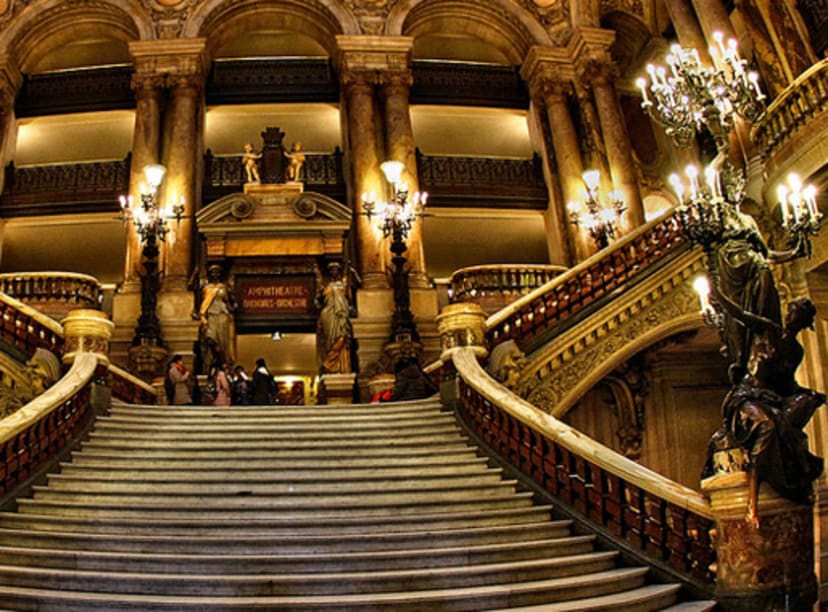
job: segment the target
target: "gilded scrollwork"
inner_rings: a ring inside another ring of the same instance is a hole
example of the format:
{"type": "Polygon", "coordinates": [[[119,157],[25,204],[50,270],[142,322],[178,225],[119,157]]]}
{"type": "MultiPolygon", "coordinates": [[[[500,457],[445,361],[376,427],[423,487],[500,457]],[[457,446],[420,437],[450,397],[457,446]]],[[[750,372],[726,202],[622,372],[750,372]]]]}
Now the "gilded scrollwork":
{"type": "Polygon", "coordinates": [[[155,28],[157,38],[167,40],[176,38],[180,35],[194,5],[197,0],[142,0],[144,6],[149,12],[155,28]]]}
{"type": "Polygon", "coordinates": [[[544,27],[552,39],[555,44],[564,45],[571,35],[570,2],[563,0],[522,0],[521,3],[524,9],[531,13],[544,27]]]}
{"type": "Polygon", "coordinates": [[[592,333],[589,342],[585,340],[568,349],[567,357],[549,369],[539,369],[519,382],[518,391],[525,399],[545,412],[552,413],[558,408],[558,404],[584,379],[584,373],[601,369],[650,331],[679,317],[695,313],[698,309],[698,299],[689,284],[683,282],[667,295],[648,306],[640,300],[628,305],[627,310],[592,333]]]}

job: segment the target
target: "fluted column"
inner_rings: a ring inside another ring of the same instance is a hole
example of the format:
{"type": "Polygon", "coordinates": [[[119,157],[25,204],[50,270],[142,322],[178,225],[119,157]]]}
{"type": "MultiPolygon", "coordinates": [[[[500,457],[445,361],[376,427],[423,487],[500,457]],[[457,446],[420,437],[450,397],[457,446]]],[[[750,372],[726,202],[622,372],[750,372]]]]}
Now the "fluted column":
{"type": "Polygon", "coordinates": [[[12,140],[11,131],[14,126],[14,102],[23,80],[22,75],[14,62],[5,55],[0,55],[0,193],[3,189],[5,173],[1,171],[6,165],[9,155],[9,144],[12,140]]]}
{"type": "MultiPolygon", "coordinates": [[[[581,177],[584,169],[577,133],[568,105],[568,98],[574,91],[571,81],[574,76],[571,64],[566,57],[565,51],[557,48],[532,47],[521,70],[522,78],[527,82],[534,98],[546,108],[557,172],[564,203],[583,200],[583,182],[581,177]]],[[[549,226],[557,235],[550,236],[551,240],[562,242],[566,240],[573,244],[578,258],[583,259],[593,252],[583,235],[567,222],[564,207],[559,205],[558,210],[548,212],[549,226]]],[[[550,202],[554,204],[554,199],[550,193],[550,202]]]]}
{"type": "Polygon", "coordinates": [[[738,38],[730,20],[728,12],[723,0],[691,0],[704,35],[707,42],[706,48],[714,44],[713,33],[717,31],[723,32],[725,39],[734,38],[738,38]]]}
{"type": "Polygon", "coordinates": [[[632,146],[613,84],[614,68],[609,49],[615,38],[614,32],[595,28],[582,28],[576,35],[575,51],[574,56],[580,80],[589,82],[592,86],[613,183],[614,187],[624,194],[627,206],[626,225],[631,229],[644,223],[645,216],[632,154],[632,146]]]}
{"type": "MultiPolygon", "coordinates": [[[[132,85],[136,99],[136,104],[129,186],[129,191],[135,201],[140,202],[140,186],[145,180],[143,169],[146,165],[159,163],[160,156],[160,127],[161,117],[160,104],[161,94],[159,77],[133,76],[132,85]]],[[[128,224],[124,278],[125,284],[133,284],[136,291],[141,267],[142,249],[139,238],[133,224],[128,224]]]]}
{"type": "MultiPolygon", "coordinates": [[[[381,92],[384,108],[386,154],[388,159],[402,162],[405,167],[403,179],[408,185],[411,194],[419,190],[415,145],[409,109],[409,92],[413,81],[411,70],[384,73],[381,77],[381,92]]],[[[411,271],[409,282],[412,287],[424,287],[429,286],[426,273],[422,234],[422,219],[416,219],[408,236],[406,257],[411,271]]]]}
{"type": "Polygon", "coordinates": [[[203,75],[197,74],[178,77],[171,89],[168,109],[165,118],[163,150],[164,154],[163,160],[167,168],[167,175],[162,185],[161,204],[167,208],[182,201],[185,205],[183,216],[177,227],[172,223],[174,238],[166,242],[164,265],[164,290],[185,290],[192,267],[193,235],[193,217],[195,209],[198,164],[196,126],[200,125],[199,115],[203,89],[203,75]]]}

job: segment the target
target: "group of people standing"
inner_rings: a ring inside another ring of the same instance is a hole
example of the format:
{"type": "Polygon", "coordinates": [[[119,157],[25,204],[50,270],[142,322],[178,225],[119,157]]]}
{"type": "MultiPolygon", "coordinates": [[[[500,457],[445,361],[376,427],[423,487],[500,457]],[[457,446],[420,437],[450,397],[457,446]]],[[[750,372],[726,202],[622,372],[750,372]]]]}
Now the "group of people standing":
{"type": "Polygon", "coordinates": [[[247,373],[242,365],[233,366],[216,360],[209,370],[207,385],[203,390],[199,387],[196,375],[185,367],[182,355],[175,355],[169,364],[165,379],[165,389],[168,402],[174,405],[212,405],[219,406],[242,405],[273,405],[278,403],[278,386],[264,359],[258,358],[252,377],[247,373]]]}

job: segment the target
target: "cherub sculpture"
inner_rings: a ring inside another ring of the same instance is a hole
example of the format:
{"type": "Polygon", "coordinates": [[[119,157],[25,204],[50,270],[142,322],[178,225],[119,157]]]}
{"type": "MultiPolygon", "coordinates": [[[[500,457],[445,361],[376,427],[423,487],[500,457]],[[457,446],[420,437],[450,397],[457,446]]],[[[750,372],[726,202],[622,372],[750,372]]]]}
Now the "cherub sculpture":
{"type": "Polygon", "coordinates": [[[306,158],[305,154],[302,151],[302,144],[299,142],[295,142],[292,147],[291,151],[285,151],[284,155],[288,160],[288,164],[285,170],[285,177],[287,181],[294,182],[299,181],[301,170],[306,158]]]}
{"type": "Polygon", "coordinates": [[[258,160],[262,157],[261,153],[255,152],[251,144],[244,144],[244,154],[242,158],[242,163],[246,173],[247,183],[260,183],[260,175],[258,167],[258,160]]]}

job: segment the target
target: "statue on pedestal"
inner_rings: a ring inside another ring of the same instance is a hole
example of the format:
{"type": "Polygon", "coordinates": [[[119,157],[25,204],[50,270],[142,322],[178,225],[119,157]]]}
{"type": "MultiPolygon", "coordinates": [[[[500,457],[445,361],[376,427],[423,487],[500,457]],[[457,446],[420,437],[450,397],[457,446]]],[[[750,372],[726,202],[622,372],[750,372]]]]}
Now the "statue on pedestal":
{"type": "Polygon", "coordinates": [[[263,155],[254,151],[251,144],[244,144],[244,154],[242,158],[242,163],[244,167],[246,175],[247,183],[261,183],[258,166],[258,161],[263,155]]]}
{"type": "Polygon", "coordinates": [[[342,266],[335,262],[328,265],[328,269],[331,280],[324,289],[320,297],[322,305],[318,321],[317,332],[318,353],[320,360],[320,373],[352,373],[351,354],[351,346],[353,338],[353,331],[350,319],[350,308],[347,283],[343,278],[342,266]]]}
{"type": "Polygon", "coordinates": [[[215,264],[208,267],[208,281],[202,288],[198,316],[201,323],[199,334],[199,339],[202,361],[205,368],[209,368],[214,362],[233,363],[235,355],[233,347],[235,336],[233,312],[237,309],[237,302],[233,290],[223,279],[223,270],[221,266],[215,264]]]}

